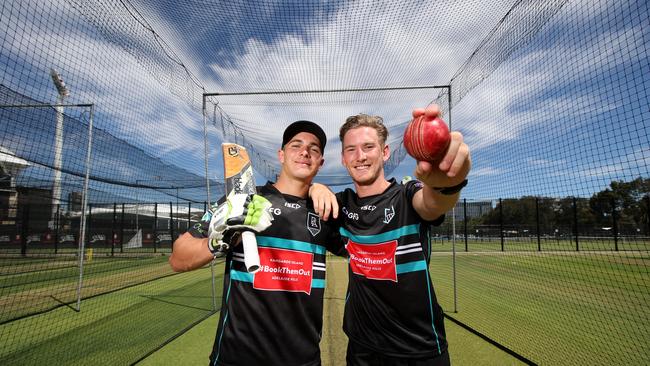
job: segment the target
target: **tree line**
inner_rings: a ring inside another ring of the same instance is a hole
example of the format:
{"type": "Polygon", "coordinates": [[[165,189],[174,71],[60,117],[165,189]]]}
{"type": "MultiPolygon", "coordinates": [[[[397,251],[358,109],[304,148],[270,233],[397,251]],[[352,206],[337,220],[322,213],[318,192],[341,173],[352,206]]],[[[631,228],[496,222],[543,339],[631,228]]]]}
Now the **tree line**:
{"type": "Polygon", "coordinates": [[[539,227],[540,233],[560,235],[576,231],[576,225],[581,235],[603,235],[610,231],[616,232],[620,235],[650,235],[650,179],[639,178],[629,181],[613,181],[608,188],[594,194],[590,198],[578,197],[568,197],[560,198],[525,196],[520,198],[500,199],[495,208],[486,214],[468,221],[469,230],[488,227],[527,228],[526,231],[536,232],[539,227]]]}

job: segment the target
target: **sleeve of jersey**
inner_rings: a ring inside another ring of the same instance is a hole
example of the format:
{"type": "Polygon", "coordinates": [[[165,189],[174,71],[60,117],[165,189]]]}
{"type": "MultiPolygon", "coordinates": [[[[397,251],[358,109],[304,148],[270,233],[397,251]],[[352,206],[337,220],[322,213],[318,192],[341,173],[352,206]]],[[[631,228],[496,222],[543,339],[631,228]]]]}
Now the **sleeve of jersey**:
{"type": "MultiPolygon", "coordinates": [[[[200,220],[194,225],[188,229],[188,233],[193,237],[202,239],[208,237],[208,232],[209,226],[212,216],[212,212],[209,210],[204,213],[204,214],[200,220]]],[[[218,200],[215,204],[215,206],[219,205],[225,201],[225,196],[218,200]]]]}
{"type": "Polygon", "coordinates": [[[345,247],[346,241],[340,234],[339,229],[341,225],[341,218],[339,217],[331,222],[330,225],[331,225],[330,236],[327,241],[326,248],[328,251],[337,256],[348,257],[348,253],[345,247]]]}
{"type": "Polygon", "coordinates": [[[199,238],[203,239],[208,237],[208,231],[209,225],[211,218],[211,212],[207,211],[200,220],[196,224],[189,228],[188,233],[195,238],[199,238]]]}
{"type": "MultiPolygon", "coordinates": [[[[331,226],[330,237],[327,244],[327,250],[335,255],[343,257],[348,257],[348,253],[345,247],[346,241],[340,234],[339,228],[341,227],[342,223],[341,212],[339,208],[338,218],[336,219],[331,218],[330,224],[331,226]]],[[[336,194],[339,207],[342,207],[342,199],[341,201],[342,191],[336,194]]]]}
{"type": "MultiPolygon", "coordinates": [[[[406,194],[409,202],[412,202],[413,198],[418,191],[422,189],[423,185],[419,180],[414,179],[406,183],[406,194]]],[[[445,219],[445,215],[444,214],[434,220],[430,221],[423,221],[433,226],[439,226],[443,223],[445,219]]]]}

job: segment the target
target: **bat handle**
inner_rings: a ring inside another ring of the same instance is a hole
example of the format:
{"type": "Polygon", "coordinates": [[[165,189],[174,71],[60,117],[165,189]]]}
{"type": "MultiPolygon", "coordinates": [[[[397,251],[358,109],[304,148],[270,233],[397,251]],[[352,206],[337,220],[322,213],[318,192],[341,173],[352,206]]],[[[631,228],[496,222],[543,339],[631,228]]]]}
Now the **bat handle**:
{"type": "Polygon", "coordinates": [[[250,231],[244,231],[241,233],[242,237],[242,242],[244,254],[244,262],[246,269],[249,273],[253,273],[257,272],[260,268],[260,262],[258,249],[256,237],[254,232],[250,231]]]}

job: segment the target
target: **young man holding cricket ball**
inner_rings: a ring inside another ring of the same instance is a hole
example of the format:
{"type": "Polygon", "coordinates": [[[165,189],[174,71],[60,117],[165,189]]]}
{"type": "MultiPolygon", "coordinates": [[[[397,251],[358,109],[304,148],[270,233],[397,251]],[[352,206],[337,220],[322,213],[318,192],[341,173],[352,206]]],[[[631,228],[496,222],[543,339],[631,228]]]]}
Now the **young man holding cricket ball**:
{"type": "Polygon", "coordinates": [[[315,204],[320,212],[328,211],[335,204],[328,195],[311,202],[307,196],[312,181],[323,164],[323,153],[327,139],[325,133],[316,123],[298,120],[286,128],[278,158],[281,164],[281,172],[277,181],[257,188],[258,194],[244,202],[223,202],[214,212],[206,213],[201,222],[175,241],[170,263],[174,271],[186,271],[202,267],[218,256],[226,255],[222,305],[216,337],[210,360],[210,365],[298,365],[305,366],[320,365],[320,353],[319,346],[322,324],[326,250],[342,255],[344,250],[337,226],[320,220],[314,209],[315,204]],[[256,231],[261,270],[253,274],[245,271],[242,246],[233,241],[234,233],[243,229],[256,231]],[[232,205],[244,205],[243,214],[227,218],[227,212],[236,212],[232,205]]]}
{"type": "MultiPolygon", "coordinates": [[[[442,310],[437,301],[429,272],[430,247],[429,226],[441,224],[446,212],[454,207],[459,198],[459,192],[466,184],[471,164],[469,150],[459,132],[445,133],[449,145],[427,147],[442,150],[425,156],[437,156],[438,161],[418,161],[415,174],[418,179],[401,184],[384,176],[384,164],[390,156],[389,146],[385,144],[389,133],[379,117],[360,114],[349,118],[339,131],[342,144],[342,164],[347,168],[356,190],[348,189],[336,194],[341,208],[341,234],[347,241],[346,247],[349,254],[349,282],[344,314],[343,329],[349,339],[346,359],[348,365],[449,365],[442,310]]],[[[430,123],[441,113],[436,105],[413,111],[414,121],[430,123]]],[[[404,144],[417,147],[421,133],[437,132],[424,126],[419,130],[410,132],[409,141],[404,144]]],[[[323,185],[315,185],[310,192],[312,198],[321,200],[331,194],[323,185]]],[[[331,208],[335,212],[339,210],[336,206],[331,208]]]]}

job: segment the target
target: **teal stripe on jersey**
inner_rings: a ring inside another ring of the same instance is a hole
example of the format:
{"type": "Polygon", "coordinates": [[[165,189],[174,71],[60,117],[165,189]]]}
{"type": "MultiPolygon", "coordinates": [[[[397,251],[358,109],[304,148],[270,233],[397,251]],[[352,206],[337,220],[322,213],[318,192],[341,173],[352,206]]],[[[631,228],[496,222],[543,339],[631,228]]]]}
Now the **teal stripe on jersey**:
{"type": "Polygon", "coordinates": [[[425,261],[423,260],[419,260],[417,261],[399,264],[396,265],[396,270],[397,274],[407,273],[410,272],[426,270],[427,266],[425,261]]]}
{"type": "Polygon", "coordinates": [[[254,278],[253,274],[239,271],[231,270],[231,279],[234,280],[242,282],[248,282],[252,283],[254,278]]]}
{"type": "MultiPolygon", "coordinates": [[[[247,282],[252,283],[254,279],[254,275],[250,273],[232,270],[231,271],[231,279],[242,282],[247,282]]],[[[325,279],[312,279],[312,283],[311,288],[325,288],[326,283],[325,279]]]]}
{"type": "Polygon", "coordinates": [[[326,252],[325,247],[305,242],[293,240],[284,239],[272,237],[261,236],[257,236],[257,242],[259,246],[272,247],[277,248],[294,250],[313,253],[318,254],[325,254],[326,252]]]}
{"type": "MultiPolygon", "coordinates": [[[[216,355],[213,363],[215,366],[219,358],[221,349],[221,343],[228,319],[228,309],[226,305],[226,309],[221,309],[225,311],[224,318],[222,327],[221,332],[221,334],[219,334],[219,338],[216,355]]],[[[226,304],[228,303],[229,299],[230,292],[232,279],[232,275],[234,271],[231,270],[231,278],[229,282],[228,280],[228,288],[226,294],[226,304]]]]}
{"type": "Polygon", "coordinates": [[[427,290],[428,290],[429,300],[429,307],[431,318],[431,324],[433,332],[435,337],[438,353],[439,354],[441,354],[441,350],[439,338],[435,325],[435,318],[433,310],[433,299],[431,293],[431,289],[430,276],[428,268],[426,268],[427,290]]]}
{"type": "Polygon", "coordinates": [[[391,240],[395,240],[407,235],[415,234],[419,234],[419,224],[415,224],[411,225],[408,225],[394,230],[379,234],[373,235],[355,235],[351,233],[342,227],[340,229],[340,234],[345,237],[349,238],[355,242],[361,244],[373,244],[386,242],[391,240]]]}

